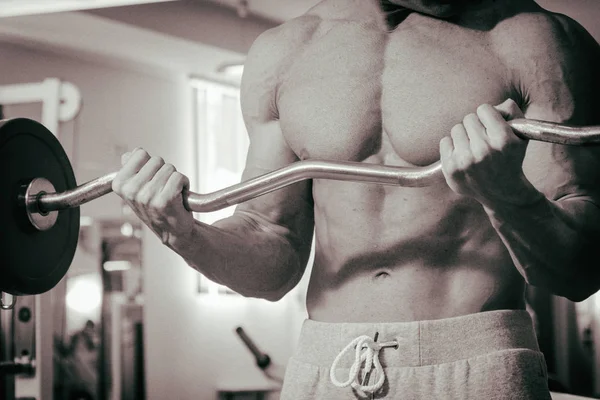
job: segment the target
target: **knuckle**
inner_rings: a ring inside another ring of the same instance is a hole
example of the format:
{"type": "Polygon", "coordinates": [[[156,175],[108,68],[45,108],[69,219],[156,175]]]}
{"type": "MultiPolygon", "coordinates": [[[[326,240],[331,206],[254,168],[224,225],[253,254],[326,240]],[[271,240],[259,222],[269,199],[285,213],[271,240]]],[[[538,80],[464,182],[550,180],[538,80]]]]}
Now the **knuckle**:
{"type": "Polygon", "coordinates": [[[162,168],[164,168],[165,171],[171,174],[177,171],[173,164],[167,163],[165,164],[164,164],[162,168]]]}
{"type": "Polygon", "coordinates": [[[150,202],[152,197],[150,192],[148,190],[142,189],[136,195],[135,199],[136,203],[141,204],[147,206],[150,202]]]}
{"type": "Polygon", "coordinates": [[[488,150],[489,149],[477,148],[472,151],[473,160],[475,164],[479,164],[483,162],[488,158],[490,154],[488,150]]]}
{"type": "Polygon", "coordinates": [[[465,129],[461,127],[451,131],[451,137],[454,142],[456,142],[457,139],[459,139],[465,135],[465,129]]]}
{"type": "Polygon", "coordinates": [[[181,182],[181,181],[185,181],[186,177],[181,173],[177,171],[176,170],[173,174],[177,180],[181,182]]]}
{"type": "Polygon", "coordinates": [[[111,187],[114,193],[115,192],[117,194],[121,194],[122,188],[122,183],[118,176],[114,178],[111,184],[111,187]]]}
{"type": "Polygon", "coordinates": [[[463,124],[457,124],[453,126],[450,133],[455,135],[463,131],[464,127],[463,124]]]}
{"type": "Polygon", "coordinates": [[[134,186],[130,184],[126,183],[121,186],[121,195],[130,200],[135,201],[138,191],[138,189],[134,186]]]}
{"type": "Polygon", "coordinates": [[[462,171],[465,171],[469,169],[473,164],[475,160],[473,155],[471,151],[463,151],[459,156],[456,163],[458,168],[462,171]]]}
{"type": "Polygon", "coordinates": [[[491,141],[490,145],[492,149],[498,151],[502,151],[506,149],[509,144],[509,142],[508,137],[507,137],[503,135],[498,135],[495,139],[491,141]]]}
{"type": "Polygon", "coordinates": [[[167,207],[168,203],[167,199],[163,196],[155,196],[151,201],[149,205],[154,209],[160,212],[160,211],[164,211],[167,207]]]}
{"type": "Polygon", "coordinates": [[[478,120],[478,116],[476,114],[472,113],[470,113],[465,116],[463,120],[465,124],[466,123],[470,123],[478,120]]]}
{"type": "Polygon", "coordinates": [[[131,153],[129,152],[125,152],[121,157],[121,165],[123,166],[128,162],[131,157],[131,153]]]}
{"type": "Polygon", "coordinates": [[[152,156],[150,160],[155,164],[161,166],[165,164],[164,159],[162,157],[156,156],[152,156]]]}
{"type": "Polygon", "coordinates": [[[139,148],[133,153],[137,156],[141,158],[148,158],[150,157],[149,153],[145,150],[141,148],[139,148]]]}
{"type": "Polygon", "coordinates": [[[187,176],[178,172],[176,172],[179,185],[184,187],[189,185],[189,180],[187,176]]]}
{"type": "Polygon", "coordinates": [[[477,109],[477,113],[485,113],[490,111],[493,107],[493,106],[487,103],[483,103],[485,104],[481,104],[477,109]]]}

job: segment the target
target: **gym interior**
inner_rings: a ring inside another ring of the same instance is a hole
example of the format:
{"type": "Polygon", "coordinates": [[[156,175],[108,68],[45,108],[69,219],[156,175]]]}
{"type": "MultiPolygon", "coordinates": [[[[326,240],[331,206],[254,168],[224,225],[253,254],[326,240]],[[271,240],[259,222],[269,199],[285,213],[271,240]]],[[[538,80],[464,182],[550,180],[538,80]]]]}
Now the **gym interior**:
{"type": "MultiPolygon", "coordinates": [[[[71,164],[78,185],[119,170],[122,155],[139,146],[168,160],[190,179],[191,192],[212,193],[240,182],[249,143],[240,110],[240,84],[245,58],[254,40],[263,32],[301,14],[316,4],[317,0],[105,0],[78,1],[4,0],[0,6],[0,104],[3,119],[27,118],[41,123],[56,136],[71,164]]],[[[0,399],[72,400],[211,399],[278,399],[286,363],[294,351],[306,313],[305,300],[310,267],[298,285],[278,302],[247,298],[213,282],[192,269],[143,224],[118,196],[109,194],[81,205],[77,233],[75,254],[64,277],[43,293],[19,296],[3,293],[0,315],[0,399]]],[[[546,358],[554,399],[600,398],[600,294],[577,304],[540,289],[528,290],[528,305],[535,321],[539,344],[546,358]]],[[[572,17],[600,41],[600,4],[595,0],[538,0],[540,6],[572,17]]],[[[233,206],[194,215],[208,224],[232,213],[233,206]]],[[[53,251],[43,244],[23,251],[53,251]]]]}

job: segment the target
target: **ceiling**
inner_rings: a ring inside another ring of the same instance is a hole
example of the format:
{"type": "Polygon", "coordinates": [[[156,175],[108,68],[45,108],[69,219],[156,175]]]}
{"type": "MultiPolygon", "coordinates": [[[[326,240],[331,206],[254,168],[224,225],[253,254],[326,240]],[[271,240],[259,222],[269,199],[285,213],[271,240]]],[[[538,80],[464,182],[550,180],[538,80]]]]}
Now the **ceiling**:
{"type": "MultiPolygon", "coordinates": [[[[0,17],[40,14],[112,7],[173,1],[177,0],[0,0],[0,17]]],[[[247,4],[247,10],[249,14],[258,16],[278,22],[282,22],[300,15],[321,0],[194,0],[199,2],[204,1],[217,3],[230,8],[244,9],[243,4],[247,4]]]]}
{"type": "Polygon", "coordinates": [[[170,74],[174,72],[237,84],[240,78],[230,78],[216,72],[224,62],[240,62],[256,36],[266,29],[286,20],[301,15],[320,0],[248,0],[248,23],[240,25],[240,19],[229,11],[218,13],[219,7],[235,9],[238,4],[238,0],[0,0],[0,27],[0,41],[67,55],[92,61],[103,62],[120,67],[132,67],[137,70],[170,74]],[[221,36],[222,42],[207,42],[205,37],[221,36]],[[93,12],[61,12],[66,11],[88,10],[93,12]],[[195,8],[193,3],[204,4],[195,8]]]}
{"type": "Polygon", "coordinates": [[[0,17],[7,17],[24,15],[41,14],[59,12],[80,10],[92,8],[99,8],[121,6],[172,1],[174,0],[0,0],[1,5],[0,10],[0,17]]]}

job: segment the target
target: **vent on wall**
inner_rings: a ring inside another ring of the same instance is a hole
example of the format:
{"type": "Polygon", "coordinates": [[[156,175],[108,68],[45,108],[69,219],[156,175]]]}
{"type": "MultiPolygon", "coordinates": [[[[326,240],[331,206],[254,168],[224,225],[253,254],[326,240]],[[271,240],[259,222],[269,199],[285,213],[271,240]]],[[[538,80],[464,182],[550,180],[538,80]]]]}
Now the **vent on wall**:
{"type": "Polygon", "coordinates": [[[46,0],[0,0],[0,17],[4,17],[61,12],[100,8],[132,5],[150,3],[166,2],[175,0],[54,0],[50,1],[46,0]]]}

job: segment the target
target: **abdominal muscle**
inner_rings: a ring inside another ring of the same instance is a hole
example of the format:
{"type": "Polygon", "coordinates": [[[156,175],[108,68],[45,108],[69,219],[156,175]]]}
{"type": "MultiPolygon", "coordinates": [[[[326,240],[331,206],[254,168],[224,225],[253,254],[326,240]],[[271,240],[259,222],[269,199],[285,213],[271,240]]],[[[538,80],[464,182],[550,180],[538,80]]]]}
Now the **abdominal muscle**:
{"type": "Polygon", "coordinates": [[[404,188],[343,182],[315,181],[313,185],[313,195],[315,199],[315,258],[307,296],[307,309],[311,319],[327,322],[397,322],[438,319],[500,309],[524,309],[524,281],[514,266],[507,251],[491,225],[481,206],[473,200],[457,196],[442,182],[434,187],[424,188],[404,188]]]}

